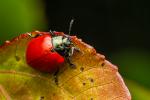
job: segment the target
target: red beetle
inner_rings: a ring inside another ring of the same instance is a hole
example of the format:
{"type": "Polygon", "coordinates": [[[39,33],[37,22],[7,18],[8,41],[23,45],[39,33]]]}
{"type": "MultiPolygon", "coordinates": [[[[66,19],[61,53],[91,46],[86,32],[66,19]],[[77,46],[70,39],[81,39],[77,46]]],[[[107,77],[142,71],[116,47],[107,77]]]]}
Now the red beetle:
{"type": "Polygon", "coordinates": [[[70,62],[70,57],[73,55],[74,51],[74,50],[78,50],[73,44],[69,35],[63,35],[58,33],[60,32],[50,32],[50,34],[40,34],[40,33],[34,36],[34,38],[32,35],[33,34],[29,34],[32,38],[33,37],[32,40],[29,43],[27,47],[26,54],[26,58],[27,64],[31,66],[31,67],[36,69],[40,71],[47,72],[55,72],[59,67],[59,66],[63,64],[66,59],[71,66],[73,65],[75,65],[70,62]]]}

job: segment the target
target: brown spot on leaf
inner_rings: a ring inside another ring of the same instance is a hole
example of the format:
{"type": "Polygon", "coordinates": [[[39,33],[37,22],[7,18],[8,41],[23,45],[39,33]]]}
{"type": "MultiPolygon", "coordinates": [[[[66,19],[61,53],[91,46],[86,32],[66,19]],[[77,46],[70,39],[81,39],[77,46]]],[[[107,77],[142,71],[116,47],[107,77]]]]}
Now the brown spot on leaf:
{"type": "Polygon", "coordinates": [[[93,78],[92,78],[90,78],[90,82],[92,82],[93,84],[94,80],[93,78]]]}
{"type": "Polygon", "coordinates": [[[87,85],[85,84],[87,83],[83,83],[83,86],[87,85]]]}
{"type": "Polygon", "coordinates": [[[41,95],[40,100],[44,100],[44,96],[42,96],[41,95]]]}
{"type": "Polygon", "coordinates": [[[103,67],[105,65],[104,61],[101,65],[103,67]]]}
{"type": "Polygon", "coordinates": [[[84,67],[80,67],[80,71],[83,72],[84,71],[84,67]]]}
{"type": "Polygon", "coordinates": [[[21,58],[19,56],[15,56],[16,61],[20,61],[21,58]]]}

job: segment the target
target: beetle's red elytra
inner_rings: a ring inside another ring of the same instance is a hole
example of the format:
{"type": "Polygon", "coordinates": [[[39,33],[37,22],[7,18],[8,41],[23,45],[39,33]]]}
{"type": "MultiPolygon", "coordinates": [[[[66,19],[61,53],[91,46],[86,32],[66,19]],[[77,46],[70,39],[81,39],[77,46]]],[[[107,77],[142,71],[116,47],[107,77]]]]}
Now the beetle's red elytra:
{"type": "Polygon", "coordinates": [[[28,34],[32,37],[31,41],[29,41],[26,52],[26,60],[28,65],[37,70],[44,72],[54,72],[63,64],[65,60],[72,66],[73,65],[75,65],[70,62],[70,58],[73,54],[75,48],[76,50],[76,48],[73,44],[69,35],[62,35],[61,32],[57,32],[53,31],[55,32],[49,32],[49,34],[40,34],[40,32],[39,32],[34,36],[33,37],[31,32],[31,34],[28,34]]]}

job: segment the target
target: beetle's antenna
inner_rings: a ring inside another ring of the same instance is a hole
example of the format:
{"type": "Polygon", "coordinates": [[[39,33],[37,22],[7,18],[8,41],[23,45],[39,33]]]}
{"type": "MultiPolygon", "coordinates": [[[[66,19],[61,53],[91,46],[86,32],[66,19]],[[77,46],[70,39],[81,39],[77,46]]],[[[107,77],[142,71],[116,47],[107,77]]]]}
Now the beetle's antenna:
{"type": "Polygon", "coordinates": [[[74,20],[75,19],[71,19],[69,27],[69,33],[68,34],[70,35],[72,27],[74,20]]]}
{"type": "Polygon", "coordinates": [[[49,31],[52,36],[55,36],[54,31],[51,30],[49,31]]]}

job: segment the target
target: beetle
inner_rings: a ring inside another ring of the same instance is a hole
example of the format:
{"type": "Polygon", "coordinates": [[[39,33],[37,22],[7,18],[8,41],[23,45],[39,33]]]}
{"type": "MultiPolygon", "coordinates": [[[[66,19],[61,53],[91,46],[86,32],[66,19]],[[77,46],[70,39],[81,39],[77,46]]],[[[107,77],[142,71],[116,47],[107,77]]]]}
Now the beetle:
{"type": "Polygon", "coordinates": [[[73,43],[70,35],[60,34],[60,32],[53,31],[49,31],[50,34],[40,34],[40,33],[33,36],[32,35],[31,33],[28,33],[29,36],[33,38],[31,40],[28,44],[26,51],[26,58],[27,64],[31,66],[33,68],[43,72],[54,72],[59,69],[59,68],[65,61],[66,60],[72,68],[75,68],[75,66],[72,62],[71,64],[70,58],[74,53],[75,49],[76,51],[80,51],[79,50],[73,43]]]}

